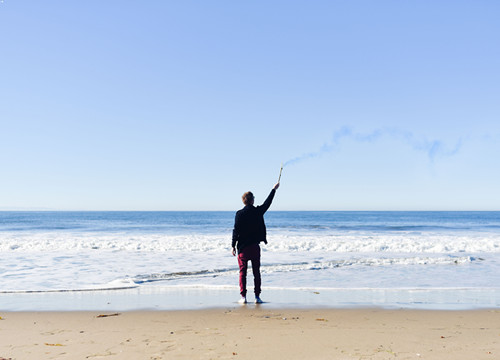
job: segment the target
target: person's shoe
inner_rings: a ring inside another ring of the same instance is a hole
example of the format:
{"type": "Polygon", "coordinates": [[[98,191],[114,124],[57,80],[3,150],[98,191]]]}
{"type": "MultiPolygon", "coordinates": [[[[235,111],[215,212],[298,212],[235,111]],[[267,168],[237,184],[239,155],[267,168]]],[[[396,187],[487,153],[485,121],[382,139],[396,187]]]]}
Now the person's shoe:
{"type": "Polygon", "coordinates": [[[246,304],[247,302],[246,297],[243,296],[243,298],[242,296],[238,302],[240,304],[246,304]]]}
{"type": "Polygon", "coordinates": [[[257,297],[256,295],[255,300],[255,304],[262,304],[263,302],[258,295],[257,297]]]}

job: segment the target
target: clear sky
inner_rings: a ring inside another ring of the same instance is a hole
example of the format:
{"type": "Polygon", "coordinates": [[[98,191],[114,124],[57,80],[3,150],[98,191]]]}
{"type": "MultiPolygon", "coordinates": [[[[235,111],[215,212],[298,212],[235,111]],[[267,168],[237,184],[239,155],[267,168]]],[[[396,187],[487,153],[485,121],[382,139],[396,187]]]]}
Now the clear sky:
{"type": "Polygon", "coordinates": [[[105,210],[235,210],[241,207],[241,193],[251,189],[260,203],[277,180],[281,162],[286,164],[273,210],[500,210],[500,1],[377,1],[317,0],[249,1],[5,0],[0,5],[0,209],[105,210]]]}

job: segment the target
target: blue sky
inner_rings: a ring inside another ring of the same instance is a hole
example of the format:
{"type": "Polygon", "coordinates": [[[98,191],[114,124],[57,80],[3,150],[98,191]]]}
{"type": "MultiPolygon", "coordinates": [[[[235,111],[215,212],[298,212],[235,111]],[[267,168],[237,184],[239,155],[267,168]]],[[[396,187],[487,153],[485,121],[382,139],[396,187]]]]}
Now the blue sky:
{"type": "Polygon", "coordinates": [[[495,1],[37,1],[4,0],[0,5],[0,209],[105,210],[234,210],[241,207],[240,194],[251,189],[262,202],[278,177],[281,162],[286,164],[273,210],[500,210],[499,180],[500,176],[500,43],[499,2],[495,1]]]}

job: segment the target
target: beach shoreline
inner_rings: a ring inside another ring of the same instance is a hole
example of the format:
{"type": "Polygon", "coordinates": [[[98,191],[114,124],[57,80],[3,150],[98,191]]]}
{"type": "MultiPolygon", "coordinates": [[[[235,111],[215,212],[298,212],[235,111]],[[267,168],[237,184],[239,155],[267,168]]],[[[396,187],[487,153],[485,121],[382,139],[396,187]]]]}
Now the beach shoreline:
{"type": "MultiPolygon", "coordinates": [[[[214,308],[224,308],[235,305],[239,298],[238,286],[195,286],[142,286],[126,289],[79,291],[25,292],[0,292],[0,311],[125,311],[158,310],[168,311],[177,310],[200,310],[214,308]]],[[[267,308],[280,309],[292,308],[303,309],[330,308],[336,309],[351,308],[367,308],[372,307],[389,309],[438,310],[472,310],[500,308],[500,288],[357,288],[280,288],[264,287],[262,297],[267,308]]],[[[249,301],[253,300],[252,294],[253,288],[249,287],[249,301]]]]}
{"type": "Polygon", "coordinates": [[[142,311],[110,312],[88,311],[28,312],[0,312],[0,358],[9,359],[171,359],[267,359],[272,358],[305,359],[496,359],[500,354],[500,309],[457,311],[365,308],[361,309],[282,309],[251,305],[253,306],[232,306],[215,309],[172,311],[142,311]]]}

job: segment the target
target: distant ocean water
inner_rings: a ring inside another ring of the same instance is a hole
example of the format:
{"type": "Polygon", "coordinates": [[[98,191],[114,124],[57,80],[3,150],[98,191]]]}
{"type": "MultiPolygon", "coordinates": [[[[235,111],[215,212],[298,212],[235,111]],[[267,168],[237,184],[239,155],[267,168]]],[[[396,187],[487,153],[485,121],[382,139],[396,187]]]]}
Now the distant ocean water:
{"type": "MultiPolygon", "coordinates": [[[[452,288],[485,291],[500,288],[500,212],[289,212],[269,211],[266,215],[269,245],[262,245],[263,288],[308,289],[433,289],[452,288]]],[[[237,262],[230,252],[234,212],[0,212],[0,293],[40,291],[47,292],[108,289],[130,287],[176,286],[220,287],[237,285],[237,262]]]]}

